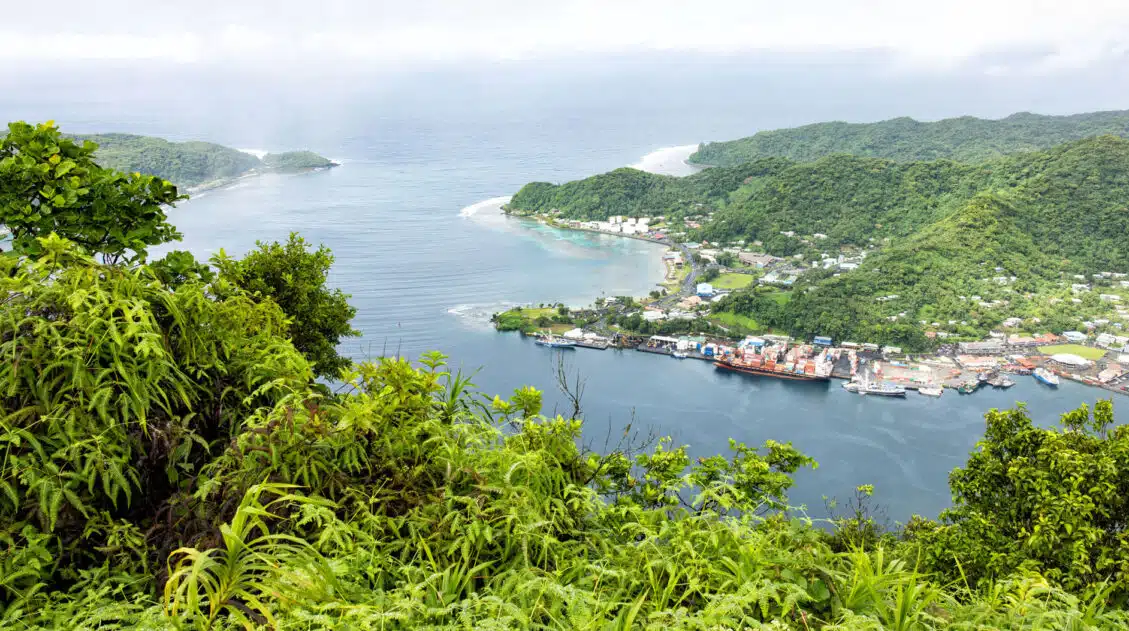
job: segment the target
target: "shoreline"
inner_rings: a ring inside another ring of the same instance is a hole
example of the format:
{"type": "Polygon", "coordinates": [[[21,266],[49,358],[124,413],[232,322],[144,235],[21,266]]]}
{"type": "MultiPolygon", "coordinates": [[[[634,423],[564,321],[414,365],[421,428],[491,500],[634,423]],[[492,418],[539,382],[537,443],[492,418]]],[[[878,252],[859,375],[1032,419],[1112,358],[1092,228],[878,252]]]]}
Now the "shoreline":
{"type": "Polygon", "coordinates": [[[328,166],[303,168],[290,170],[286,169],[252,169],[236,176],[217,179],[192,186],[184,188],[184,194],[191,196],[204,192],[218,190],[232,186],[242,181],[270,174],[304,174],[325,171],[342,166],[336,162],[328,166]]]}
{"type": "MultiPolygon", "coordinates": [[[[678,244],[666,239],[658,239],[642,235],[618,233],[577,226],[571,226],[558,223],[544,217],[536,215],[523,215],[510,213],[503,204],[500,209],[506,217],[533,221],[550,228],[561,230],[568,230],[638,240],[664,246],[669,250],[680,250],[678,244]]],[[[654,286],[672,292],[678,292],[679,288],[673,284],[677,281],[676,268],[665,256],[665,252],[659,255],[664,268],[664,275],[662,281],[654,283],[654,286]]],[[[642,300],[650,297],[637,297],[642,300]]]]}

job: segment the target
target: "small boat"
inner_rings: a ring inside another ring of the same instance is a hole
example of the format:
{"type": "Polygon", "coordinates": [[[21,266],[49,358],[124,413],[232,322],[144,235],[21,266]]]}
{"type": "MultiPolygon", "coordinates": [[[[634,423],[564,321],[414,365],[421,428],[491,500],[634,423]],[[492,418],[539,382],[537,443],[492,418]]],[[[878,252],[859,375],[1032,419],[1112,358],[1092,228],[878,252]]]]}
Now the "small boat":
{"type": "Polygon", "coordinates": [[[979,388],[980,384],[977,380],[968,380],[958,385],[958,391],[962,394],[970,394],[974,392],[979,388]]]}
{"type": "Polygon", "coordinates": [[[943,392],[943,387],[922,387],[918,389],[919,394],[926,396],[934,397],[938,397],[942,396],[943,392]]]}
{"type": "Polygon", "coordinates": [[[1009,388],[1015,385],[1015,381],[1004,375],[998,375],[988,380],[988,384],[996,388],[1005,389],[1009,388]]]}
{"type": "Polygon", "coordinates": [[[677,359],[684,359],[688,357],[689,356],[686,352],[680,351],[674,351],[671,356],[677,359]]]}
{"type": "Polygon", "coordinates": [[[847,390],[849,392],[858,392],[860,385],[856,382],[851,381],[847,381],[842,384],[843,389],[847,390]]]}
{"type": "Polygon", "coordinates": [[[881,382],[876,384],[863,384],[859,390],[859,394],[896,397],[906,397],[906,388],[899,385],[887,382],[881,382]]]}
{"type": "Polygon", "coordinates": [[[575,341],[561,337],[551,336],[544,336],[535,338],[535,343],[542,346],[553,348],[570,349],[574,349],[576,345],[575,341]]]}
{"type": "Polygon", "coordinates": [[[1036,369],[1033,373],[1034,376],[1037,381],[1051,387],[1057,387],[1060,382],[1059,377],[1046,368],[1041,367],[1036,369]]]}

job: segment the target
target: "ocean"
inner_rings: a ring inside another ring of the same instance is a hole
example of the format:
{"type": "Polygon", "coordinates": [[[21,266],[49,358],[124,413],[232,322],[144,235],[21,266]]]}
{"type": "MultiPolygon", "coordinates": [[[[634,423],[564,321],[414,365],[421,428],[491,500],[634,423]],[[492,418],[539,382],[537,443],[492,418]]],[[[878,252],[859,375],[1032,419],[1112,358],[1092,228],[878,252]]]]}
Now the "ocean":
{"type": "MultiPolygon", "coordinates": [[[[330,247],[336,256],[330,282],[351,294],[362,337],[345,341],[342,349],[357,360],[391,354],[412,357],[433,349],[448,354],[452,365],[471,372],[482,393],[503,395],[527,383],[546,391],[545,412],[566,411],[553,379],[558,354],[513,334],[494,333],[488,316],[509,305],[548,302],[582,305],[601,295],[645,294],[662,278],[661,247],[641,241],[554,229],[498,214],[497,205],[529,180],[561,182],[628,165],[684,175],[686,147],[703,140],[741,137],[762,128],[836,117],[838,110],[865,120],[897,115],[1005,114],[1022,107],[993,91],[976,108],[938,107],[906,83],[899,98],[837,104],[834,100],[737,83],[724,73],[712,81],[689,72],[678,82],[590,79],[587,88],[553,86],[548,79],[516,90],[513,83],[466,80],[454,86],[432,77],[428,89],[290,97],[268,93],[269,104],[230,85],[225,93],[157,94],[139,90],[123,100],[93,84],[90,93],[51,93],[49,102],[0,96],[0,110],[8,119],[57,120],[65,131],[117,131],[201,139],[257,150],[311,149],[342,162],[341,167],[318,173],[250,178],[179,204],[170,217],[185,235],[180,247],[206,257],[222,249],[238,256],[259,241],[283,239],[291,230],[330,247]]],[[[964,462],[983,430],[983,412],[1025,401],[1038,422],[1047,423],[1101,392],[1067,382],[1054,392],[1025,377],[1012,390],[894,400],[853,395],[834,385],[786,382],[718,372],[710,364],[628,351],[566,350],[566,369],[583,379],[584,441],[595,449],[616,442],[627,427],[641,435],[670,435],[697,456],[726,452],[729,438],[748,444],[787,440],[821,463],[817,470],[800,472],[790,499],[816,517],[824,515],[824,497],[847,498],[858,484],[872,484],[892,523],[917,514],[934,516],[950,502],[946,475],[964,462]]],[[[846,94],[866,91],[856,82],[846,94]]]]}

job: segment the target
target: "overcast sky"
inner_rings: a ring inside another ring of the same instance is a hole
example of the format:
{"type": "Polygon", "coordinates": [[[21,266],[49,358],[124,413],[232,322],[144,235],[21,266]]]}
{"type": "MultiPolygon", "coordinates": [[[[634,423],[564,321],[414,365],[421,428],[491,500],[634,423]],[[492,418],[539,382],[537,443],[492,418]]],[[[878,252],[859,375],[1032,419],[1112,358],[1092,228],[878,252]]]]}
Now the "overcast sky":
{"type": "Polygon", "coordinates": [[[317,59],[351,66],[508,60],[661,51],[736,54],[751,52],[819,53],[866,50],[886,51],[893,64],[915,69],[956,67],[971,58],[989,59],[998,55],[1005,63],[985,65],[985,72],[1046,72],[1067,71],[1126,56],[1129,47],[1129,0],[771,0],[367,0],[188,0],[167,3],[148,0],[12,0],[5,5],[0,31],[0,63],[79,60],[164,61],[188,64],[241,62],[262,64],[317,59]],[[1012,51],[1022,51],[1022,64],[1010,63],[1012,51]]]}

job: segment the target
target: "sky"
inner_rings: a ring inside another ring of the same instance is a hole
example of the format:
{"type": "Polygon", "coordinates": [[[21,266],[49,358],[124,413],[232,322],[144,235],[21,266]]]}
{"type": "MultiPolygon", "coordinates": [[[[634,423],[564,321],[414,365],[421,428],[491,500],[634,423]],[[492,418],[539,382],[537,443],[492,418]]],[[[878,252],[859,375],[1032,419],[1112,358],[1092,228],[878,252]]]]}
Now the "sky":
{"type": "Polygon", "coordinates": [[[939,3],[916,0],[694,0],[392,0],[191,0],[175,2],[124,0],[55,0],[44,2],[17,0],[7,3],[0,29],[0,64],[90,61],[265,65],[311,59],[347,67],[384,67],[667,52],[731,55],[751,53],[823,54],[850,51],[883,51],[892,67],[914,72],[951,69],[975,61],[984,73],[1051,73],[1075,70],[1129,56],[1129,2],[1122,0],[948,0],[939,3]]]}

